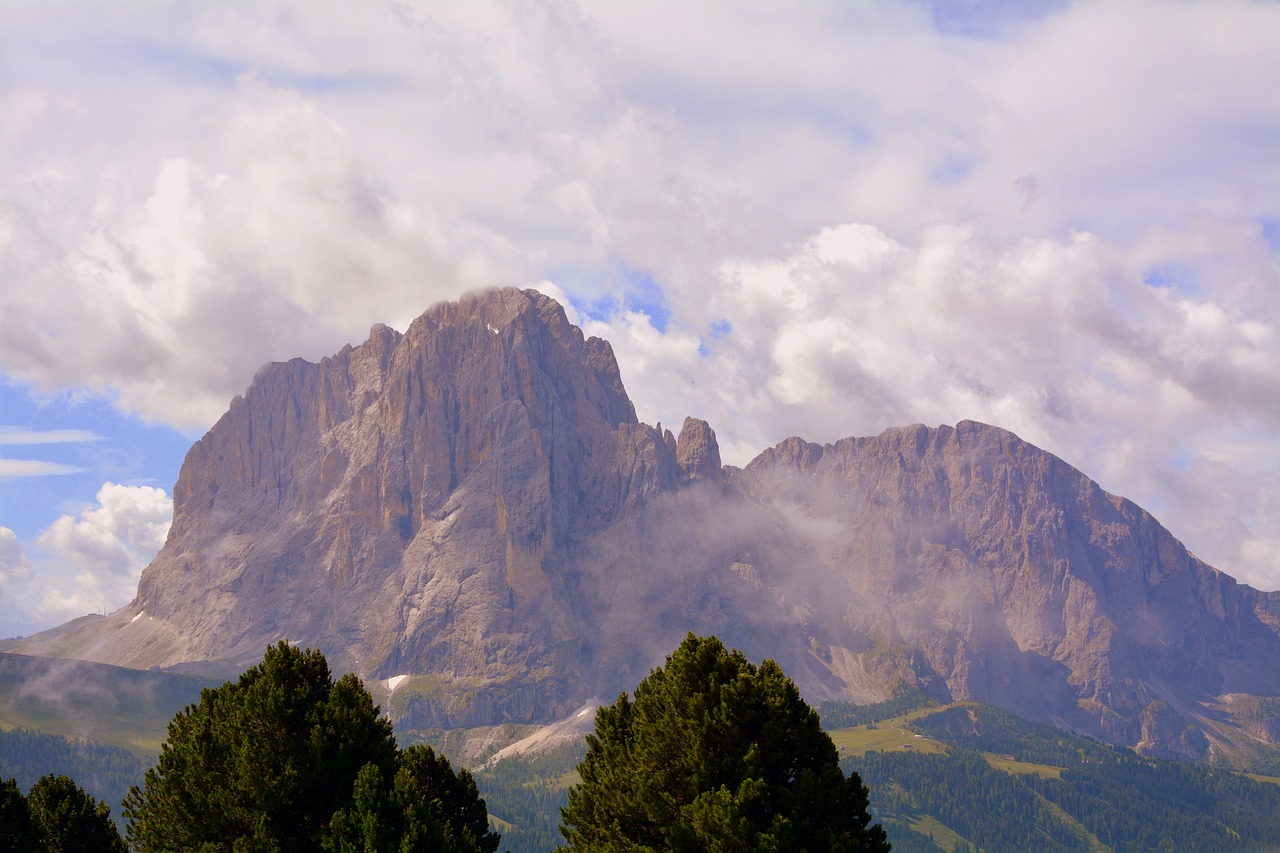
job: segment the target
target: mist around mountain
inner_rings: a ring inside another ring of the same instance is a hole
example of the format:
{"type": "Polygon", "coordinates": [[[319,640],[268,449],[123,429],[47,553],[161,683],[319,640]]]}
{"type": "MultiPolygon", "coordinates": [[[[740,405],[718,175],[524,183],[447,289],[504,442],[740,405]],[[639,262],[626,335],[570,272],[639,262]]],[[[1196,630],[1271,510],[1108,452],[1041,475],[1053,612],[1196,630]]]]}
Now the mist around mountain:
{"type": "Polygon", "coordinates": [[[969,421],[932,428],[917,424],[824,445],[790,437],[740,469],[721,464],[713,426],[690,417],[678,432],[638,422],[609,343],[582,335],[555,301],[534,291],[497,290],[434,306],[402,333],[377,325],[366,342],[313,364],[298,359],[264,366],[249,389],[189,452],[174,490],[174,520],[165,547],[143,574],[135,600],[120,610],[2,645],[9,652],[232,675],[280,638],[322,649],[338,670],[357,672],[404,730],[546,723],[568,717],[592,699],[628,690],[689,631],[718,636],[753,659],[776,659],[812,703],[888,701],[904,685],[942,703],[978,701],[1145,753],[1249,767],[1272,761],[1280,742],[1280,593],[1255,591],[1199,560],[1145,511],[1004,429],[969,421]]]}

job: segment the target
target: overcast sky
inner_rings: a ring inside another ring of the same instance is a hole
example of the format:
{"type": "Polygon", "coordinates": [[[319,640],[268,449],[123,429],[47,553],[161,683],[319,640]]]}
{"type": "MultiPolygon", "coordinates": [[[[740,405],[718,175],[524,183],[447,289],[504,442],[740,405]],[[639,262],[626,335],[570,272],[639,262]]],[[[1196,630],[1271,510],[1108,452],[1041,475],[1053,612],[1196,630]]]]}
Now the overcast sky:
{"type": "Polygon", "coordinates": [[[705,417],[717,431],[726,461],[739,464],[792,434],[823,442],[906,424],[979,420],[1010,429],[1151,511],[1198,556],[1261,589],[1280,589],[1280,352],[1280,4],[1273,2],[611,2],[68,2],[0,0],[0,636],[26,633],[129,601],[139,572],[164,540],[180,458],[267,361],[330,355],[381,321],[400,329],[434,302],[489,285],[535,286],[561,299],[586,332],[611,339],[640,419],[677,428],[685,414],[705,417]]]}

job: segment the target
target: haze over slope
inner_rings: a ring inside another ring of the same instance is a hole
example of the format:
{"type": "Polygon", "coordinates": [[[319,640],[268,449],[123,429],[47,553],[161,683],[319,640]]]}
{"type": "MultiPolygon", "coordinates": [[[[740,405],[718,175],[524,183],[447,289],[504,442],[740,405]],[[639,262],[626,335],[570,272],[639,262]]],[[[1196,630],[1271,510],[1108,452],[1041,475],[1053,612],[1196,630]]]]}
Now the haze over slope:
{"type": "Polygon", "coordinates": [[[1260,593],[1203,564],[1140,507],[1106,493],[1079,471],[1005,431],[970,421],[934,429],[914,425],[823,446],[789,438],[740,469],[722,466],[712,427],[689,418],[679,433],[638,423],[608,342],[583,336],[555,301],[534,291],[495,290],[434,306],[400,334],[379,325],[364,344],[313,364],[300,360],[268,365],[209,433],[190,449],[175,491],[174,522],[164,548],[143,575],[135,601],[109,617],[81,621],[16,644],[25,653],[64,655],[142,668],[200,661],[251,662],[276,638],[314,646],[367,679],[392,679],[391,710],[412,726],[551,720],[632,686],[689,630],[715,634],[754,657],[774,657],[811,698],[879,699],[904,679],[947,699],[976,699],[1154,752],[1197,756],[1251,739],[1276,744],[1277,727],[1250,697],[1280,696],[1280,593],[1260,593]]]}

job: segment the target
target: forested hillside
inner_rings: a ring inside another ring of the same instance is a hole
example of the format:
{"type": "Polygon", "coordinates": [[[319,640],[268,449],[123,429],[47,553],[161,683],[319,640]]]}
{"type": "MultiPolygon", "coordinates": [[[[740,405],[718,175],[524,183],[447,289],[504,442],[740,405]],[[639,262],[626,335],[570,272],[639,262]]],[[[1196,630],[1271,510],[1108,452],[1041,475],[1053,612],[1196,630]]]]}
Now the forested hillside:
{"type": "Polygon", "coordinates": [[[486,802],[490,817],[497,822],[503,837],[502,849],[511,853],[544,853],[562,844],[563,840],[558,831],[560,811],[567,803],[569,787],[580,780],[575,769],[586,754],[585,741],[565,745],[531,758],[519,757],[505,760],[493,769],[479,771],[475,775],[477,785],[486,802]]]}
{"type": "MultiPolygon", "coordinates": [[[[1000,709],[969,702],[902,712],[922,697],[903,694],[873,706],[828,702],[821,707],[824,721],[840,748],[844,770],[856,769],[870,789],[872,810],[889,834],[895,851],[1118,850],[1256,851],[1280,847],[1280,780],[1266,781],[1206,765],[1154,760],[1023,719],[1000,709]]],[[[541,853],[560,845],[559,816],[586,748],[584,742],[567,744],[540,755],[511,758],[476,771],[474,778],[503,841],[501,849],[517,853],[541,853]]],[[[130,784],[139,784],[149,760],[119,747],[21,728],[0,733],[0,777],[15,777],[23,791],[44,774],[67,774],[120,818],[120,803],[130,784]]]]}
{"type": "Polygon", "coordinates": [[[113,819],[120,823],[120,804],[131,786],[139,783],[150,762],[123,748],[81,739],[70,740],[59,735],[18,728],[11,731],[0,731],[0,779],[14,778],[21,790],[26,791],[40,778],[49,774],[64,775],[74,780],[87,794],[110,806],[113,819]]]}
{"type": "MultiPolygon", "coordinates": [[[[1280,780],[1266,781],[1204,765],[1150,759],[1020,718],[1000,709],[969,702],[902,714],[903,696],[872,706],[826,703],[821,710],[838,723],[857,717],[869,721],[856,727],[828,725],[841,748],[843,770],[856,770],[869,787],[874,818],[883,824],[896,851],[1086,851],[1090,850],[1255,851],[1280,847],[1280,780]]],[[[503,834],[503,849],[518,853],[543,853],[562,843],[557,828],[569,785],[577,780],[572,768],[585,752],[585,744],[565,746],[540,756],[511,758],[476,774],[476,782],[503,834]]]]}
{"type": "Polygon", "coordinates": [[[900,717],[838,732],[836,741],[845,745],[844,766],[856,769],[870,787],[873,808],[899,850],[944,849],[998,851],[1117,850],[1254,851],[1280,845],[1280,780],[1266,781],[1206,765],[1152,759],[1019,718],[1004,710],[972,703],[961,703],[910,717],[900,717]],[[888,748],[859,750],[858,742],[884,742],[884,731],[911,733],[888,748]]]}

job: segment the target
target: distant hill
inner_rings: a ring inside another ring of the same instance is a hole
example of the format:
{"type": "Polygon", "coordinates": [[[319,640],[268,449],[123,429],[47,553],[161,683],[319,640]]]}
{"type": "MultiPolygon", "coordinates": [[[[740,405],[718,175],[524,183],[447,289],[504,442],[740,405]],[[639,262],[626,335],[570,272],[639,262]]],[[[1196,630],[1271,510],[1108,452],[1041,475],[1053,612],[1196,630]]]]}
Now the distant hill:
{"type": "Polygon", "coordinates": [[[61,736],[27,729],[15,729],[11,731],[0,730],[0,780],[15,779],[21,790],[26,791],[40,778],[47,775],[63,775],[73,779],[84,791],[97,800],[110,806],[112,818],[121,824],[121,804],[131,786],[140,784],[144,774],[151,762],[126,749],[81,739],[68,739],[61,736]]]}
{"type": "Polygon", "coordinates": [[[1184,762],[1152,759],[1021,719],[1005,711],[974,703],[963,703],[881,722],[875,730],[862,727],[833,733],[845,756],[841,766],[857,770],[872,792],[873,809],[890,834],[895,850],[1072,851],[1280,851],[1280,778],[1261,779],[1184,762]],[[879,734],[886,731],[906,734],[888,741],[879,734]],[[883,748],[865,749],[870,743],[883,744],[883,748]]]}
{"type": "Polygon", "coordinates": [[[740,469],[722,465],[712,426],[687,418],[679,435],[638,422],[610,345],[571,325],[558,303],[534,291],[496,290],[433,306],[402,334],[378,325],[365,343],[321,360],[268,364],[213,428],[190,449],[174,490],[175,516],[167,543],[142,576],[135,600],[119,611],[7,644],[11,651],[135,666],[236,668],[258,659],[266,645],[281,638],[322,649],[336,668],[361,674],[403,728],[452,728],[562,720],[593,697],[610,697],[638,682],[689,631],[716,635],[754,659],[775,658],[811,701],[886,702],[903,682],[942,703],[972,699],[1147,753],[1261,768],[1280,752],[1280,593],[1253,590],[1197,559],[1148,513],[1007,430],[969,421],[934,428],[916,425],[821,445],[790,437],[740,469]]]}
{"type": "Polygon", "coordinates": [[[0,653],[0,729],[24,728],[120,747],[148,760],[158,754],[171,718],[186,706],[198,701],[203,688],[216,686],[223,681],[159,671],[143,671],[83,661],[0,653]]]}
{"type": "MultiPolygon", "coordinates": [[[[1261,853],[1280,849],[1280,777],[1265,781],[1196,764],[1148,758],[1023,719],[1002,710],[974,702],[921,709],[872,724],[832,731],[846,772],[856,769],[870,789],[873,814],[886,828],[895,851],[987,851],[991,853],[1024,853],[1028,851],[1173,851],[1261,853]]],[[[584,742],[537,754],[519,754],[476,772],[477,781],[512,853],[545,853],[558,845],[558,813],[576,776],[572,771],[585,752],[584,742]]]]}

